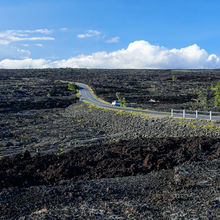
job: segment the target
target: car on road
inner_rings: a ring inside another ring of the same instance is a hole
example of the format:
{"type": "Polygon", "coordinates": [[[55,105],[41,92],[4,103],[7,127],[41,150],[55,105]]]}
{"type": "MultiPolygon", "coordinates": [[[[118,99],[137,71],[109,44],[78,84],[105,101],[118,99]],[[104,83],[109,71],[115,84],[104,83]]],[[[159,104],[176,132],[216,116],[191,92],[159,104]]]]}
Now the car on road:
{"type": "Polygon", "coordinates": [[[115,100],[115,101],[112,102],[112,106],[120,106],[120,102],[115,100]]]}

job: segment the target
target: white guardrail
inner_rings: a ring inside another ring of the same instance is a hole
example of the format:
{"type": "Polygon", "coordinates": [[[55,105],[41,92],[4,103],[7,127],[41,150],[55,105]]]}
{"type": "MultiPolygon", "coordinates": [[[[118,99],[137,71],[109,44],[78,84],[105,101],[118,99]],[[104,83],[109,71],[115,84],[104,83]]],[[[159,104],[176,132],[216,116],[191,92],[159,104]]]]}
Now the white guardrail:
{"type": "Polygon", "coordinates": [[[192,119],[196,119],[211,120],[209,121],[216,120],[220,120],[220,112],[204,111],[197,111],[199,110],[191,111],[183,109],[182,110],[176,109],[171,109],[171,117],[178,118],[192,119]]]}

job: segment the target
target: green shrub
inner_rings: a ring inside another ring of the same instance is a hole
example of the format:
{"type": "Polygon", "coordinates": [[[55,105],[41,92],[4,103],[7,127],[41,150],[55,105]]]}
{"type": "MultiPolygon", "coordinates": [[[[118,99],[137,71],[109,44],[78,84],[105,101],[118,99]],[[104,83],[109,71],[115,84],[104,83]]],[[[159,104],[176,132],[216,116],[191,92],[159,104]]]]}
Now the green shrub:
{"type": "Polygon", "coordinates": [[[203,105],[207,105],[208,101],[208,94],[207,93],[203,91],[199,91],[198,93],[198,97],[197,101],[203,105]]]}
{"type": "Polygon", "coordinates": [[[73,82],[69,82],[71,83],[68,83],[68,90],[70,90],[76,93],[78,93],[79,89],[77,85],[73,82]]]}
{"type": "Polygon", "coordinates": [[[218,81],[215,87],[213,87],[211,88],[215,91],[214,104],[216,107],[220,106],[220,81],[218,81]]]}

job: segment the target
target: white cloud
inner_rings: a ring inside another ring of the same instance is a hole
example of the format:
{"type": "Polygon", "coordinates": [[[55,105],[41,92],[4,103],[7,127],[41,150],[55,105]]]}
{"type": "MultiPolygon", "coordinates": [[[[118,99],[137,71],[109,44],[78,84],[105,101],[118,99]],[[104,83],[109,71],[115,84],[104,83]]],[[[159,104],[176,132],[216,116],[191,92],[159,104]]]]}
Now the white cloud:
{"type": "Polygon", "coordinates": [[[46,34],[50,34],[54,31],[52,30],[51,30],[44,28],[46,29],[42,29],[28,30],[8,30],[8,32],[15,33],[15,32],[18,33],[22,33],[20,34],[27,33],[35,33],[46,34]]]}
{"type": "Polygon", "coordinates": [[[43,29],[36,29],[34,30],[8,30],[0,32],[0,59],[10,58],[13,59],[23,59],[29,57],[31,53],[30,52],[29,50],[25,50],[18,47],[27,47],[31,46],[26,42],[36,42],[36,45],[40,47],[43,45],[37,41],[47,41],[56,40],[52,37],[47,35],[52,34],[53,30],[43,29]]]}
{"type": "Polygon", "coordinates": [[[8,30],[1,32],[0,33],[0,44],[3,45],[7,45],[14,42],[25,41],[47,41],[56,40],[52,37],[46,36],[32,36],[37,34],[40,35],[47,35],[53,32],[51,31],[53,30],[43,29],[37,29],[35,30],[8,30]]]}
{"type": "Polygon", "coordinates": [[[31,54],[32,53],[28,50],[21,49],[15,48],[20,55],[21,57],[21,55],[25,58],[29,57],[31,54]]]}
{"type": "Polygon", "coordinates": [[[0,61],[0,67],[3,68],[19,69],[28,68],[46,68],[50,67],[48,61],[47,61],[43,59],[35,59],[25,58],[27,59],[19,60],[13,60],[7,59],[0,61]]]}
{"type": "Polygon", "coordinates": [[[120,38],[121,37],[117,36],[115,37],[114,37],[108,40],[105,41],[108,43],[118,43],[120,39],[120,38]]]}
{"type": "Polygon", "coordinates": [[[22,44],[21,46],[25,47],[29,47],[29,44],[22,44]]]}
{"type": "Polygon", "coordinates": [[[84,38],[97,37],[102,33],[96,30],[89,30],[84,34],[78,34],[77,37],[83,39],[84,38]]]}
{"type": "Polygon", "coordinates": [[[12,59],[23,59],[30,56],[31,54],[31,52],[29,50],[21,49],[11,45],[0,45],[0,60],[9,58],[10,57],[12,59]]]}
{"type": "Polygon", "coordinates": [[[0,39],[0,45],[8,45],[9,44],[8,40],[0,39]]]}
{"type": "Polygon", "coordinates": [[[62,28],[59,29],[59,30],[64,32],[69,30],[67,29],[69,28],[64,27],[62,28]]]}
{"type": "Polygon", "coordinates": [[[27,30],[29,34],[30,33],[37,33],[46,34],[50,34],[54,31],[52,30],[51,30],[44,28],[46,29],[41,29],[31,30],[27,30]]]}
{"type": "Polygon", "coordinates": [[[85,68],[137,68],[141,69],[156,68],[174,69],[181,68],[191,69],[202,68],[220,68],[220,58],[214,54],[208,54],[204,49],[200,49],[200,47],[196,44],[184,48],[176,49],[169,49],[163,46],[153,45],[146,41],[135,41],[129,44],[127,48],[108,53],[104,51],[102,52],[98,52],[88,55],[81,55],[66,59],[53,61],[44,59],[37,59],[11,60],[7,59],[0,61],[0,68],[45,68],[49,67],[53,68],[62,67],[85,68]]]}
{"type": "Polygon", "coordinates": [[[43,47],[43,44],[37,43],[39,44],[35,44],[35,46],[39,47],[43,47]]]}
{"type": "Polygon", "coordinates": [[[52,37],[23,37],[25,38],[11,36],[8,38],[11,42],[26,41],[45,41],[56,40],[52,37]]]}

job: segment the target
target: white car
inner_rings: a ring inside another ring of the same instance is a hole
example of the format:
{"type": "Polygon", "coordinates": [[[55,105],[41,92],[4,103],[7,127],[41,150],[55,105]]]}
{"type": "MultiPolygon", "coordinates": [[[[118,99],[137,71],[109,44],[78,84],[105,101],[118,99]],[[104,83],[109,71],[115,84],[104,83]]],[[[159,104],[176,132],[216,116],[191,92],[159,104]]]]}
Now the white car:
{"type": "Polygon", "coordinates": [[[113,101],[112,104],[112,106],[120,106],[120,102],[118,101],[113,101]]]}

